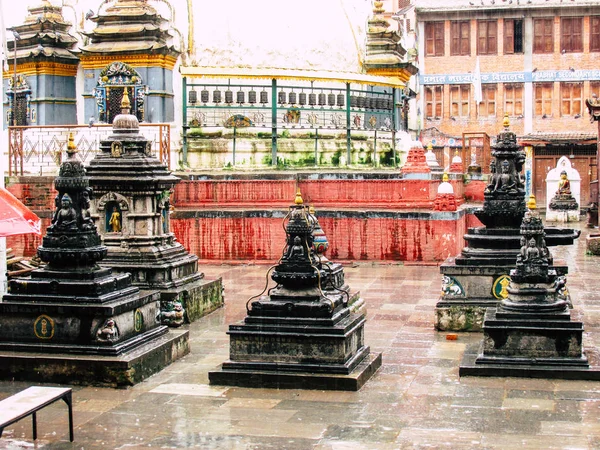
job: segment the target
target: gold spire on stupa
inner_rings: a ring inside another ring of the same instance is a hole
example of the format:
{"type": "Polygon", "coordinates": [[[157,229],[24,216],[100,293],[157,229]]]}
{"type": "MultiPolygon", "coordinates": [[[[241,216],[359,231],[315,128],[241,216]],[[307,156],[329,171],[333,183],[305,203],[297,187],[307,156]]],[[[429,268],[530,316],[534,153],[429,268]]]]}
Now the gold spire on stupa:
{"type": "Polygon", "coordinates": [[[67,153],[70,157],[71,156],[77,153],[78,151],[74,138],[74,133],[70,132],[68,136],[67,149],[67,153]]]}
{"type": "Polygon", "coordinates": [[[526,205],[529,210],[533,210],[537,209],[536,200],[535,196],[533,193],[529,195],[529,198],[526,205]]]}
{"type": "Polygon", "coordinates": [[[297,189],[295,198],[294,203],[297,205],[301,205],[303,204],[303,200],[301,194],[299,186],[297,189]]]}
{"type": "Polygon", "coordinates": [[[510,122],[508,113],[506,113],[504,114],[503,125],[505,129],[508,129],[510,126],[510,122]]]}
{"type": "Polygon", "coordinates": [[[130,114],[131,104],[129,97],[127,87],[123,87],[123,95],[121,103],[121,110],[122,114],[130,114]]]}

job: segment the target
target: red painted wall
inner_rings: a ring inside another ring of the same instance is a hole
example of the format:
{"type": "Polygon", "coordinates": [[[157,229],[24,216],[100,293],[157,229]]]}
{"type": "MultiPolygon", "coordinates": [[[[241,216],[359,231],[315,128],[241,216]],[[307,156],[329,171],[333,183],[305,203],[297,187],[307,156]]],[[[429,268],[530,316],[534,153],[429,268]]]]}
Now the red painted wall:
{"type": "MultiPolygon", "coordinates": [[[[435,213],[430,210],[440,180],[369,179],[365,180],[337,179],[333,180],[299,179],[262,180],[206,180],[182,181],[176,188],[173,200],[176,209],[172,216],[172,231],[187,250],[198,255],[200,259],[213,262],[230,261],[248,261],[273,262],[280,258],[286,241],[282,220],[295,196],[296,186],[300,186],[305,202],[316,206],[320,223],[330,242],[330,247],[326,254],[330,259],[342,261],[359,260],[421,262],[440,262],[459,253],[464,245],[462,237],[468,226],[478,226],[478,220],[464,211],[453,213],[435,213]]],[[[43,219],[43,230],[49,225],[56,193],[52,186],[53,177],[22,177],[9,183],[9,189],[43,219]]],[[[18,255],[33,256],[41,242],[41,238],[31,235],[9,237],[7,244],[18,255]]],[[[461,202],[464,186],[461,180],[451,180],[458,198],[461,202]]]]}
{"type": "MultiPolygon", "coordinates": [[[[330,244],[326,256],[332,260],[347,261],[367,260],[378,261],[437,262],[459,253],[465,244],[462,238],[466,230],[467,214],[447,213],[455,220],[428,220],[424,218],[368,217],[352,217],[357,215],[328,211],[324,218],[317,209],[320,224],[327,236],[330,244]]],[[[283,211],[275,217],[266,212],[267,217],[248,217],[243,214],[226,217],[227,211],[221,211],[218,217],[176,218],[181,214],[175,213],[171,223],[174,233],[187,250],[198,255],[201,260],[216,261],[276,261],[281,257],[285,244],[285,233],[283,227],[283,211]]]]}

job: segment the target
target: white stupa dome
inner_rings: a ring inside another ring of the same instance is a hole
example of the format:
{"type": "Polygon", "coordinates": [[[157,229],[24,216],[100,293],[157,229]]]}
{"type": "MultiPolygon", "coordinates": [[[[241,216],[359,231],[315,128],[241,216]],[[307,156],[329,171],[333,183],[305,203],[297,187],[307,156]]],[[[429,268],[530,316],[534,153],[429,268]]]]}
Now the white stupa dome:
{"type": "Polygon", "coordinates": [[[453,163],[462,164],[462,159],[459,154],[457,150],[451,161],[453,163]]]}
{"type": "Polygon", "coordinates": [[[232,0],[225,5],[220,2],[194,2],[191,21],[194,48],[187,63],[191,66],[232,68],[265,68],[319,70],[360,73],[365,50],[367,20],[372,14],[372,2],[368,0],[339,0],[335,1],[307,0],[295,4],[293,8],[286,6],[279,0],[256,0],[252,2],[237,0],[232,0]]]}
{"type": "Polygon", "coordinates": [[[445,172],[442,179],[443,181],[438,186],[437,193],[440,194],[454,194],[453,186],[448,181],[448,176],[445,172]]]}

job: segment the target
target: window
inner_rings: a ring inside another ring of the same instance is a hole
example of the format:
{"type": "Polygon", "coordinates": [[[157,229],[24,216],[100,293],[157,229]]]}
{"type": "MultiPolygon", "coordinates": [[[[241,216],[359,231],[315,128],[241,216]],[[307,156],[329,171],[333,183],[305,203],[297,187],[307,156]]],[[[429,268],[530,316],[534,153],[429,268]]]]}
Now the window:
{"type": "Polygon", "coordinates": [[[566,82],[561,84],[561,116],[581,116],[583,112],[582,108],[583,104],[582,100],[583,94],[583,83],[576,83],[566,82]]]}
{"type": "Polygon", "coordinates": [[[497,84],[487,84],[482,86],[482,98],[483,100],[479,107],[479,117],[496,117],[496,108],[497,84]]]}
{"type": "Polygon", "coordinates": [[[451,116],[454,117],[469,117],[470,89],[471,85],[454,85],[450,87],[450,94],[451,116]]]}
{"type": "Polygon", "coordinates": [[[589,96],[590,98],[594,97],[594,93],[597,98],[600,98],[600,81],[594,81],[590,82],[590,92],[589,96]]]}
{"type": "Polygon", "coordinates": [[[583,20],[581,17],[563,18],[561,20],[561,52],[583,52],[583,41],[582,37],[583,29],[583,20]]]}
{"type": "Polygon", "coordinates": [[[553,83],[534,83],[534,97],[535,109],[534,113],[536,117],[540,117],[544,118],[552,116],[552,111],[553,83]]]}
{"type": "Polygon", "coordinates": [[[425,114],[427,118],[441,118],[443,114],[443,85],[437,85],[435,86],[425,86],[425,114]]]}
{"type": "Polygon", "coordinates": [[[590,52],[600,52],[600,16],[591,16],[590,19],[590,52]]]}
{"type": "Polygon", "coordinates": [[[456,21],[451,23],[451,28],[450,32],[451,38],[451,55],[470,55],[470,21],[456,21]]]}
{"type": "Polygon", "coordinates": [[[523,21],[519,19],[504,19],[504,54],[512,54],[523,53],[523,21]]]}
{"type": "Polygon", "coordinates": [[[513,117],[523,115],[523,84],[504,84],[504,112],[513,117]]]}
{"type": "Polygon", "coordinates": [[[490,54],[497,54],[497,20],[481,20],[477,22],[477,54],[481,55],[490,54]]]}
{"type": "Polygon", "coordinates": [[[426,56],[444,56],[444,22],[429,22],[425,24],[425,38],[426,56]]]}
{"type": "Polygon", "coordinates": [[[533,53],[552,53],[554,50],[554,40],[553,36],[554,20],[552,17],[547,19],[534,19],[534,38],[533,53]]]}

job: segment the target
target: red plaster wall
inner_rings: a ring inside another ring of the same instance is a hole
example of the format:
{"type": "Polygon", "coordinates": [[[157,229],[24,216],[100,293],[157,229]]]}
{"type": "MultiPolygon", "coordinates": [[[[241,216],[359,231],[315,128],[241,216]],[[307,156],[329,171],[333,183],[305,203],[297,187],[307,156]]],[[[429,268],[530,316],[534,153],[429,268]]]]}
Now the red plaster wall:
{"type": "Polygon", "coordinates": [[[483,202],[484,198],[484,191],[488,182],[481,180],[471,180],[467,185],[463,184],[464,188],[464,196],[466,201],[483,202]]]}
{"type": "MultiPolygon", "coordinates": [[[[340,261],[359,260],[423,262],[440,262],[451,256],[458,254],[464,245],[462,237],[466,232],[466,215],[455,221],[379,218],[356,218],[350,217],[328,218],[320,218],[319,221],[328,238],[330,245],[326,255],[331,259],[340,261]]],[[[236,218],[206,218],[176,219],[172,220],[172,228],[178,239],[187,250],[198,255],[201,260],[224,261],[276,261],[281,257],[285,244],[285,235],[281,218],[234,217],[236,218]]]]}
{"type": "MultiPolygon", "coordinates": [[[[333,205],[343,208],[367,205],[394,208],[432,208],[440,180],[420,180],[402,179],[380,180],[375,179],[363,180],[335,180],[203,180],[183,181],[176,186],[172,201],[177,208],[191,209],[220,206],[231,207],[241,206],[252,207],[256,205],[278,207],[284,207],[292,203],[298,186],[305,202],[317,206],[328,206],[333,205]]],[[[464,187],[463,181],[452,180],[458,204],[463,203],[464,187]]]]}
{"type": "MultiPolygon", "coordinates": [[[[172,228],[177,238],[189,251],[198,255],[202,260],[219,261],[277,261],[281,255],[286,240],[281,218],[295,196],[296,180],[249,180],[232,182],[185,181],[178,185],[175,195],[176,212],[172,221],[172,228]],[[182,213],[209,208],[214,211],[237,205],[245,206],[245,211],[256,211],[256,205],[264,205],[261,197],[283,212],[277,217],[241,214],[207,218],[176,218],[178,210],[182,213]]],[[[320,222],[331,244],[326,256],[336,260],[410,261],[439,262],[450,256],[458,254],[464,245],[462,237],[467,227],[481,225],[474,216],[466,215],[454,220],[424,220],[388,217],[361,217],[341,211],[338,217],[321,217],[320,222]]],[[[439,181],[417,180],[303,180],[299,182],[306,203],[327,206],[333,210],[350,206],[373,207],[395,212],[404,205],[426,204],[435,197],[439,181]]],[[[10,184],[9,189],[43,219],[43,229],[49,226],[55,195],[51,177],[25,177],[10,184]]],[[[7,244],[17,255],[34,256],[42,238],[33,235],[8,237],[7,244]]],[[[457,196],[462,195],[463,183],[452,180],[457,196]]]]}

